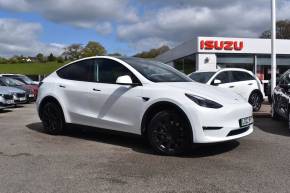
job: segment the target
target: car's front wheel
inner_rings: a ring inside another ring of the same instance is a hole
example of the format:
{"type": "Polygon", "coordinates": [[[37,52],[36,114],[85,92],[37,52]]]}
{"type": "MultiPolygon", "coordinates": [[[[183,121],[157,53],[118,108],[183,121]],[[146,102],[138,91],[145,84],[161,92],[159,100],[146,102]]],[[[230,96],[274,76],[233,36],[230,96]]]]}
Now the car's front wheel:
{"type": "Polygon", "coordinates": [[[191,134],[190,130],[191,128],[187,120],[177,112],[170,110],[165,110],[156,114],[151,120],[148,126],[148,131],[147,133],[149,141],[154,150],[158,153],[165,155],[178,155],[183,153],[190,147],[191,141],[191,134]]]}
{"type": "Polygon", "coordinates": [[[260,94],[261,93],[255,92],[253,92],[250,96],[249,98],[249,102],[252,106],[253,107],[253,111],[257,112],[258,111],[259,111],[262,105],[263,100],[260,94]]]}
{"type": "Polygon", "coordinates": [[[51,102],[47,102],[43,107],[40,113],[41,113],[41,118],[43,125],[44,128],[47,133],[54,135],[60,134],[64,129],[65,123],[63,115],[62,110],[58,104],[51,102]]]}
{"type": "Polygon", "coordinates": [[[275,109],[275,105],[276,104],[272,103],[271,108],[271,116],[273,120],[280,120],[280,117],[277,113],[275,109]]]}

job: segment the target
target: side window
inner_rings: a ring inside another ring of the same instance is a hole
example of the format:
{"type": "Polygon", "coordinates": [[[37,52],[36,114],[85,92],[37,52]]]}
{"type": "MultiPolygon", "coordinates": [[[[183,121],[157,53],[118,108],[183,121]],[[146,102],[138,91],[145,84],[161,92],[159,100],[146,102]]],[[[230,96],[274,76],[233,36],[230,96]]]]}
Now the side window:
{"type": "Polygon", "coordinates": [[[220,80],[221,82],[221,84],[230,83],[231,81],[231,72],[227,71],[223,71],[225,72],[221,72],[214,78],[220,80]]]}
{"type": "Polygon", "coordinates": [[[114,84],[115,84],[118,77],[120,76],[129,75],[134,83],[140,82],[139,81],[133,73],[123,65],[116,61],[109,59],[96,59],[96,63],[94,71],[95,71],[95,82],[114,84]]]}
{"type": "Polygon", "coordinates": [[[88,60],[83,60],[69,65],[57,71],[58,76],[59,76],[64,79],[80,81],[93,81],[93,72],[94,60],[92,59],[86,59],[88,60]]]}
{"type": "Polygon", "coordinates": [[[285,84],[290,84],[290,73],[287,73],[285,77],[285,84]]]}
{"type": "Polygon", "coordinates": [[[255,78],[248,73],[246,72],[237,71],[233,71],[232,73],[233,77],[233,82],[238,82],[242,81],[255,80],[255,78]]]}

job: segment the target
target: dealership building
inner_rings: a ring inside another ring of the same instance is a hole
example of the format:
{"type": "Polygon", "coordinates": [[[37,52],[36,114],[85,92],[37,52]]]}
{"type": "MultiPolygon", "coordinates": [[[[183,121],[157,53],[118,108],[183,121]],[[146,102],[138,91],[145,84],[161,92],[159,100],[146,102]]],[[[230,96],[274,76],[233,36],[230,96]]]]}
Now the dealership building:
{"type": "MultiPolygon", "coordinates": [[[[197,37],[178,46],[158,56],[156,59],[168,64],[185,73],[188,74],[194,71],[208,71],[220,68],[227,68],[231,67],[238,68],[243,68],[253,72],[262,80],[271,80],[271,40],[269,39],[236,38],[214,37],[197,37]]],[[[290,68],[290,40],[277,40],[276,46],[277,48],[277,74],[280,75],[290,68]]]]}

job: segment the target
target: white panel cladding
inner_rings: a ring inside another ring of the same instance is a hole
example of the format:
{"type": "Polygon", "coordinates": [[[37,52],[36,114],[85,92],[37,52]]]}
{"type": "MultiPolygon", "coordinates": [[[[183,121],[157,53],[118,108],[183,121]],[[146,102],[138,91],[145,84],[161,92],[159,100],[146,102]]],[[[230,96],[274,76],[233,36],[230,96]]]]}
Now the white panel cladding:
{"type": "Polygon", "coordinates": [[[198,54],[196,55],[196,59],[197,63],[196,61],[197,69],[199,71],[208,71],[215,70],[217,67],[217,59],[215,54],[198,54]]]}

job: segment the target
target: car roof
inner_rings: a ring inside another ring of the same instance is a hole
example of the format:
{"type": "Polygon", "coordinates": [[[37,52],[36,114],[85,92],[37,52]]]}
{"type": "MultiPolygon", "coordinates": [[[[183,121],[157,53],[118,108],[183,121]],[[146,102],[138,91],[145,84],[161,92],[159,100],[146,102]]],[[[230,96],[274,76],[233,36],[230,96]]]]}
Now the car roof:
{"type": "Polygon", "coordinates": [[[196,73],[203,72],[215,72],[230,71],[235,71],[250,72],[251,74],[251,71],[241,68],[222,68],[220,69],[212,70],[204,71],[200,70],[202,71],[196,71],[196,73]]]}

